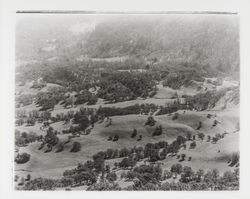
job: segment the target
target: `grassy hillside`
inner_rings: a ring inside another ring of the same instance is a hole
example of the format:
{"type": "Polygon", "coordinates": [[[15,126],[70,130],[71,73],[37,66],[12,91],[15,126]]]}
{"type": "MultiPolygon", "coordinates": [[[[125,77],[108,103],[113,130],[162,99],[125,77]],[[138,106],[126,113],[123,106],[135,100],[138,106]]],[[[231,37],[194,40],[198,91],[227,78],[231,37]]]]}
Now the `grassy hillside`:
{"type": "MultiPolygon", "coordinates": [[[[15,165],[16,170],[26,170],[31,171],[32,175],[37,176],[50,177],[59,178],[64,170],[68,168],[72,168],[80,162],[83,162],[91,158],[93,154],[99,151],[103,151],[109,148],[120,149],[124,147],[131,148],[135,146],[143,146],[147,143],[151,142],[152,143],[164,140],[170,142],[179,135],[185,136],[189,132],[195,134],[198,132],[202,132],[206,135],[214,135],[217,133],[224,133],[226,129],[230,133],[223,139],[218,141],[216,144],[208,143],[204,140],[203,142],[197,140],[197,147],[194,149],[181,150],[180,153],[184,153],[188,156],[192,156],[192,162],[183,162],[184,165],[194,165],[194,168],[202,168],[207,169],[212,168],[216,168],[222,171],[229,169],[227,162],[231,154],[238,151],[238,133],[232,133],[231,131],[235,129],[238,121],[237,110],[226,110],[222,112],[215,111],[197,112],[188,111],[184,115],[181,111],[177,120],[172,120],[170,116],[164,115],[155,117],[157,123],[152,127],[147,127],[144,124],[148,116],[139,115],[121,116],[116,116],[112,117],[112,126],[105,127],[107,123],[97,123],[89,135],[83,135],[73,138],[66,146],[63,152],[55,153],[56,147],[54,148],[52,152],[44,153],[44,149],[38,151],[39,143],[33,143],[26,147],[20,149],[21,151],[25,151],[31,154],[31,158],[29,162],[23,165],[15,165]],[[76,153],[70,153],[73,141],[77,141],[81,143],[82,147],[81,151],[76,153]],[[156,125],[162,125],[163,129],[163,135],[152,137],[152,133],[156,125]],[[220,121],[217,127],[212,127],[214,117],[210,119],[206,117],[208,113],[212,114],[216,114],[216,119],[220,121]],[[134,128],[138,130],[138,135],[142,135],[142,140],[138,141],[134,138],[130,137],[134,128]],[[108,136],[114,136],[115,134],[119,135],[119,140],[115,142],[111,141],[107,141],[108,136]],[[202,121],[202,127],[199,131],[195,130],[198,125],[198,121],[202,121]],[[221,153],[217,153],[219,149],[221,153]]],[[[170,157],[163,161],[163,167],[168,168],[179,160],[174,157],[170,157]]],[[[66,141],[67,137],[66,135],[58,135],[61,142],[66,141]]],[[[20,175],[27,174],[27,171],[19,171],[20,175]]],[[[56,128],[63,125],[58,124],[52,125],[56,128]]]]}

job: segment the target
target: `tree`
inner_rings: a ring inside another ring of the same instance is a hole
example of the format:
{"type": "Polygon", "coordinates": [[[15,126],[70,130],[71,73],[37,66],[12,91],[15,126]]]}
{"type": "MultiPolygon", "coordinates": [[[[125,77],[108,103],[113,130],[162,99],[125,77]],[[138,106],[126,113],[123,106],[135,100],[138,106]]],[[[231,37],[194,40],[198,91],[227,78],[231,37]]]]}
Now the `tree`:
{"type": "Polygon", "coordinates": [[[125,157],[129,155],[130,153],[130,151],[125,147],[123,148],[119,151],[119,157],[125,157]]]}
{"type": "Polygon", "coordinates": [[[151,162],[155,162],[159,160],[160,159],[159,154],[159,149],[154,149],[156,148],[152,149],[149,157],[149,161],[151,162]]]}
{"type": "Polygon", "coordinates": [[[193,135],[193,140],[196,140],[196,135],[193,135]]]}
{"type": "Polygon", "coordinates": [[[152,152],[152,151],[154,148],[155,147],[154,144],[150,143],[147,143],[144,148],[144,157],[146,158],[150,156],[152,152]]]}
{"type": "Polygon", "coordinates": [[[179,161],[184,161],[186,156],[185,154],[181,154],[181,160],[179,161]]]}
{"type": "Polygon", "coordinates": [[[199,121],[197,129],[198,130],[202,127],[202,123],[203,122],[199,121]]]}
{"type": "Polygon", "coordinates": [[[117,177],[116,173],[115,172],[111,172],[107,174],[106,178],[109,182],[113,182],[116,181],[117,177]]]}
{"type": "Polygon", "coordinates": [[[57,148],[56,153],[61,152],[64,150],[64,144],[63,143],[59,143],[59,144],[57,148]]]}
{"type": "Polygon", "coordinates": [[[177,174],[181,174],[182,170],[183,169],[181,164],[174,164],[173,166],[172,164],[170,171],[173,173],[177,174]]]}
{"type": "Polygon", "coordinates": [[[30,181],[31,177],[31,176],[32,175],[28,174],[25,180],[26,181],[30,181]]]}
{"type": "Polygon", "coordinates": [[[218,123],[217,119],[216,121],[215,119],[212,126],[215,127],[218,123]]]}
{"type": "Polygon", "coordinates": [[[18,186],[23,186],[25,182],[25,178],[24,180],[23,176],[18,184],[18,186]]]}
{"type": "Polygon", "coordinates": [[[132,158],[126,158],[122,159],[122,160],[119,164],[120,167],[123,168],[133,167],[136,163],[132,158]]]}
{"type": "Polygon", "coordinates": [[[198,133],[198,138],[202,140],[202,142],[205,136],[204,133],[198,133]]]}
{"type": "Polygon", "coordinates": [[[205,172],[203,171],[205,170],[199,169],[196,173],[196,182],[201,182],[202,178],[203,177],[205,172]]]}
{"type": "Polygon", "coordinates": [[[14,181],[17,182],[19,178],[19,176],[17,175],[15,175],[14,181]]]}
{"type": "Polygon", "coordinates": [[[25,152],[20,154],[18,153],[15,159],[15,162],[18,164],[23,164],[29,161],[30,159],[30,154],[29,154],[25,152]]]}
{"type": "Polygon", "coordinates": [[[186,141],[186,139],[184,137],[179,135],[176,140],[179,145],[181,145],[185,143],[186,141]]]}
{"type": "Polygon", "coordinates": [[[142,135],[139,135],[138,139],[136,140],[139,141],[142,139],[142,135]]]}
{"type": "Polygon", "coordinates": [[[86,115],[85,111],[79,111],[81,112],[77,112],[74,116],[73,121],[74,123],[79,124],[81,130],[85,130],[90,124],[90,122],[87,115],[86,115]]]}
{"type": "Polygon", "coordinates": [[[153,133],[152,136],[158,136],[162,134],[162,126],[161,125],[157,127],[156,128],[153,133]]]}
{"type": "Polygon", "coordinates": [[[149,116],[145,124],[145,125],[154,126],[156,122],[152,116],[149,116]]]}
{"type": "Polygon", "coordinates": [[[185,166],[183,169],[183,175],[182,173],[180,181],[182,182],[187,183],[193,179],[194,175],[194,173],[191,167],[185,166]]]}
{"type": "Polygon", "coordinates": [[[110,141],[112,140],[112,137],[110,135],[107,140],[110,141]]]}
{"type": "Polygon", "coordinates": [[[164,160],[165,159],[167,155],[167,151],[165,147],[160,153],[159,157],[160,157],[161,160],[164,160]]]}
{"type": "Polygon", "coordinates": [[[53,146],[57,144],[59,139],[53,130],[52,126],[51,128],[50,126],[49,129],[48,128],[47,133],[44,138],[45,142],[52,145],[53,146]]]}
{"type": "Polygon", "coordinates": [[[211,136],[209,134],[207,137],[207,142],[210,142],[211,140],[211,136]]]}
{"type": "Polygon", "coordinates": [[[70,152],[77,152],[81,150],[81,146],[80,142],[76,142],[76,140],[73,144],[72,149],[71,148],[70,152]]]}
{"type": "Polygon", "coordinates": [[[113,158],[113,156],[114,150],[110,148],[108,148],[106,152],[106,157],[104,158],[109,159],[113,158]]]}
{"type": "Polygon", "coordinates": [[[120,136],[116,134],[113,138],[113,141],[118,141],[119,137],[120,136]]]}
{"type": "Polygon", "coordinates": [[[190,142],[190,149],[194,149],[196,146],[196,142],[194,140],[191,144],[190,142]]]}
{"type": "Polygon", "coordinates": [[[101,151],[97,153],[98,154],[93,155],[94,167],[97,171],[103,171],[104,169],[104,163],[106,155],[104,152],[101,151]]]}
{"type": "Polygon", "coordinates": [[[186,135],[187,140],[191,140],[192,136],[192,135],[189,131],[186,135]]]}
{"type": "Polygon", "coordinates": [[[218,137],[214,137],[213,136],[212,141],[214,144],[218,142],[217,141],[220,139],[218,137]]]}
{"type": "Polygon", "coordinates": [[[179,115],[179,113],[174,113],[173,117],[172,115],[172,120],[174,120],[178,119],[179,115]]]}
{"type": "Polygon", "coordinates": [[[138,130],[134,129],[132,135],[131,133],[131,138],[133,138],[137,136],[137,131],[138,130]]]}

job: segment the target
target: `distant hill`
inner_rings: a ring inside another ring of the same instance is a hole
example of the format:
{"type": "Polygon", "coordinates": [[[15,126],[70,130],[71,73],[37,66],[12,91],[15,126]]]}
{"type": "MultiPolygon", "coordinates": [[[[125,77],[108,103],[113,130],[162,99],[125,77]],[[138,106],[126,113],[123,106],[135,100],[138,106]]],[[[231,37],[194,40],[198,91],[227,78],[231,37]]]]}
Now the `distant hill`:
{"type": "Polygon", "coordinates": [[[74,60],[82,56],[94,58],[130,57],[141,58],[154,63],[177,62],[183,62],[209,64],[213,67],[238,69],[239,65],[239,40],[238,17],[234,15],[147,15],[143,16],[139,15],[112,15],[106,16],[101,19],[96,16],[85,17],[58,17],[52,16],[42,17],[42,16],[27,20],[27,19],[22,20],[17,24],[16,43],[17,59],[32,60],[38,60],[42,61],[47,59],[66,58],[74,60]]]}

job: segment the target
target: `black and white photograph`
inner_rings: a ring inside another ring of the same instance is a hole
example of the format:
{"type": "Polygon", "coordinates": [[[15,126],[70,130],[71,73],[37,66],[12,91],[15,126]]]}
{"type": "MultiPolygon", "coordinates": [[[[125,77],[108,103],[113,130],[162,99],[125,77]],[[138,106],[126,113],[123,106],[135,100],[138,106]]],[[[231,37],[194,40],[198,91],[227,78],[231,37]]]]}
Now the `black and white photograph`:
{"type": "Polygon", "coordinates": [[[89,0],[45,0],[41,1],[25,0],[0,0],[0,187],[0,199],[7,199],[79,199],[85,198],[102,199],[145,199],[160,198],[181,199],[249,199],[250,160],[249,151],[250,75],[250,29],[249,22],[250,16],[248,0],[89,0]]]}
{"type": "Polygon", "coordinates": [[[235,13],[107,13],[70,13],[57,13],[49,12],[35,13],[17,12],[15,31],[15,143],[14,189],[19,190],[49,190],[114,191],[125,190],[129,191],[156,190],[164,191],[231,190],[239,190],[240,153],[239,146],[240,123],[239,110],[240,101],[239,16],[235,13]]]}

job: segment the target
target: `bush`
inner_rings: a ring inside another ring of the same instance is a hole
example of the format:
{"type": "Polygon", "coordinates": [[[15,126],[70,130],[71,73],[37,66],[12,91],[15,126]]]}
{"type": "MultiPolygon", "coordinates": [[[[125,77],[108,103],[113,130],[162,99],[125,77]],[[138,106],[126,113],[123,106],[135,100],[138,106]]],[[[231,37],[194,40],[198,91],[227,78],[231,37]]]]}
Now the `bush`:
{"type": "Polygon", "coordinates": [[[16,159],[15,157],[15,162],[18,164],[23,164],[29,161],[30,159],[30,154],[26,153],[21,153],[23,154],[17,154],[16,159]]]}
{"type": "Polygon", "coordinates": [[[77,152],[81,150],[81,146],[80,142],[74,142],[73,145],[72,150],[71,148],[70,152],[77,152]]]}

